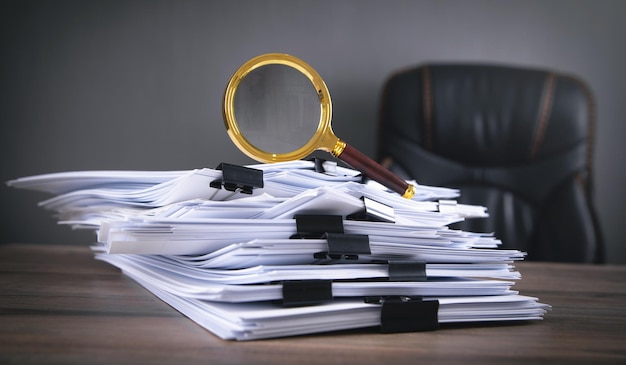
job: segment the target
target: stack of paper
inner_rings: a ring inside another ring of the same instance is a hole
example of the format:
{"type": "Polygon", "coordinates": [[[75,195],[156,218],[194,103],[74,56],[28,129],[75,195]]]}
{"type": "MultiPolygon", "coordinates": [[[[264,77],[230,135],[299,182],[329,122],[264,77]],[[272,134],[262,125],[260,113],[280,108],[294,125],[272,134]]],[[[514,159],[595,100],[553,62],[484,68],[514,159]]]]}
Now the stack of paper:
{"type": "Polygon", "coordinates": [[[454,200],[459,192],[453,189],[417,185],[415,198],[407,200],[375,183],[362,183],[358,172],[328,162],[296,161],[288,163],[252,165],[247,168],[262,172],[262,183],[252,187],[227,188],[226,170],[216,169],[158,172],[136,171],[80,171],[33,176],[10,181],[9,186],[49,192],[55,196],[39,205],[56,213],[60,223],[79,229],[93,229],[97,234],[96,257],[118,267],[126,274],[185,315],[222,338],[242,340],[294,335],[363,327],[378,326],[386,332],[434,329],[439,323],[526,320],[541,319],[549,306],[515,292],[511,287],[521,277],[512,264],[525,256],[521,251],[498,249],[500,241],[491,235],[449,229],[450,224],[461,220],[486,217],[485,207],[457,204],[454,200]]]}

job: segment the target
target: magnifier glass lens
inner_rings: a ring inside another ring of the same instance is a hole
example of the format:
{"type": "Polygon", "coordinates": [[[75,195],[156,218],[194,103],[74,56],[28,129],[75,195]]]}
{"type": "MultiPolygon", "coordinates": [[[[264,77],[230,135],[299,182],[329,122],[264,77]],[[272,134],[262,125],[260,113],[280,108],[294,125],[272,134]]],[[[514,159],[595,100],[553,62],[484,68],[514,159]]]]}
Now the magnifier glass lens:
{"type": "Polygon", "coordinates": [[[291,152],[300,148],[304,145],[315,135],[320,119],[320,102],[315,88],[311,81],[302,73],[296,69],[285,65],[277,64],[272,64],[259,67],[253,70],[242,79],[237,89],[234,99],[234,115],[240,132],[251,145],[266,152],[281,154],[291,152]]]}

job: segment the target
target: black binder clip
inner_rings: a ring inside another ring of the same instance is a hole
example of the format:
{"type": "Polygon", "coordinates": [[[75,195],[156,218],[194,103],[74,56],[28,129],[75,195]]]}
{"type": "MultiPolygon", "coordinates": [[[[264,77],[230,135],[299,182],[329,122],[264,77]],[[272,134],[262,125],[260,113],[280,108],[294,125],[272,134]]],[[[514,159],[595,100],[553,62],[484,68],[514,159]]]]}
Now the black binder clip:
{"type": "Polygon", "coordinates": [[[314,164],[314,171],[320,173],[326,174],[327,175],[336,176],[337,174],[337,163],[332,161],[328,161],[317,157],[313,157],[315,158],[310,159],[314,164]]]}
{"type": "Polygon", "coordinates": [[[263,177],[263,171],[246,167],[225,163],[220,163],[216,169],[222,171],[222,179],[212,181],[209,185],[213,188],[219,189],[223,186],[226,190],[234,192],[239,192],[247,194],[252,194],[253,188],[261,188],[264,186],[263,177]]]}
{"type": "Polygon", "coordinates": [[[358,260],[360,255],[367,255],[371,254],[369,236],[356,234],[327,233],[325,237],[328,243],[328,251],[314,254],[314,258],[319,259],[324,259],[328,258],[334,260],[358,260]]]}
{"type": "Polygon", "coordinates": [[[367,254],[371,254],[369,239],[368,235],[344,234],[343,220],[342,216],[330,215],[295,215],[297,233],[292,235],[290,239],[326,239],[328,244],[328,251],[321,252],[314,254],[314,258],[319,259],[327,259],[338,260],[342,259],[353,260],[358,260],[358,255],[367,254]]]}
{"type": "Polygon", "coordinates": [[[282,282],[282,286],[283,306],[301,306],[318,304],[333,300],[332,287],[332,280],[292,280],[282,282]]]}
{"type": "Polygon", "coordinates": [[[395,223],[395,213],[393,207],[390,206],[364,196],[360,197],[362,198],[364,205],[364,209],[358,212],[349,215],[345,218],[352,220],[366,221],[385,222],[395,223]]]}
{"type": "Polygon", "coordinates": [[[439,300],[424,300],[420,297],[389,296],[391,297],[366,298],[366,303],[381,304],[381,321],[380,332],[386,333],[417,332],[435,330],[439,328],[438,314],[439,304],[439,300]]]}
{"type": "Polygon", "coordinates": [[[302,238],[307,239],[323,239],[327,233],[343,233],[344,231],[342,216],[332,215],[295,215],[297,233],[291,236],[292,239],[302,238]]]}
{"type": "Polygon", "coordinates": [[[427,281],[426,262],[422,261],[389,261],[388,264],[389,277],[389,281],[409,281],[413,282],[418,281],[427,281]]]}

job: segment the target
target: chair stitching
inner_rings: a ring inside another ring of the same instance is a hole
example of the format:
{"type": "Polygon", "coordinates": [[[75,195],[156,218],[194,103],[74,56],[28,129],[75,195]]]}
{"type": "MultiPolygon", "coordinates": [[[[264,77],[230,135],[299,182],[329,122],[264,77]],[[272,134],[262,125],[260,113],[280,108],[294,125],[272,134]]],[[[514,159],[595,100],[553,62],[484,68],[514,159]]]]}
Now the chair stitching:
{"type": "Polygon", "coordinates": [[[555,78],[556,78],[555,74],[549,73],[547,76],[542,96],[541,107],[537,129],[535,134],[535,138],[531,146],[530,157],[532,159],[536,158],[540,147],[544,137],[552,107],[553,102],[555,78]]]}
{"type": "Polygon", "coordinates": [[[586,177],[585,177],[581,171],[578,171],[575,176],[575,179],[577,183],[581,186],[586,197],[588,194],[588,186],[586,177]]]}
{"type": "Polygon", "coordinates": [[[426,149],[431,150],[433,146],[432,129],[432,89],[430,71],[428,66],[423,66],[423,76],[422,80],[423,82],[423,107],[424,121],[425,145],[426,149]]]}
{"type": "Polygon", "coordinates": [[[390,168],[394,163],[394,161],[392,157],[388,156],[386,157],[384,157],[379,164],[387,169],[391,169],[390,168]]]}
{"type": "Polygon", "coordinates": [[[582,89],[585,94],[588,104],[588,125],[587,148],[587,168],[590,175],[593,165],[593,156],[595,135],[596,121],[596,107],[594,99],[591,91],[587,84],[578,78],[573,76],[567,75],[566,78],[578,84],[582,89]]]}

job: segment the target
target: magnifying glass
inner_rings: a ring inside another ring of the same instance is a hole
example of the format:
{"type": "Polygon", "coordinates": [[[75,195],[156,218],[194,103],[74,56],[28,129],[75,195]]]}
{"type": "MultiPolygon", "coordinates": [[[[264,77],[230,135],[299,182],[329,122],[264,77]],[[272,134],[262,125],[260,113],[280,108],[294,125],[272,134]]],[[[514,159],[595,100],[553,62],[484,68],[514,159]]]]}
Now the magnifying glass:
{"type": "Polygon", "coordinates": [[[248,156],[260,162],[266,163],[290,161],[304,158],[316,150],[329,152],[366,176],[409,199],[415,194],[415,187],[405,181],[336,136],[331,128],[332,104],[328,89],[321,77],[312,67],[302,60],[291,55],[279,53],[270,53],[255,57],[244,64],[234,73],[226,88],[223,107],[224,120],[228,135],[237,147],[248,156]]]}

